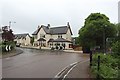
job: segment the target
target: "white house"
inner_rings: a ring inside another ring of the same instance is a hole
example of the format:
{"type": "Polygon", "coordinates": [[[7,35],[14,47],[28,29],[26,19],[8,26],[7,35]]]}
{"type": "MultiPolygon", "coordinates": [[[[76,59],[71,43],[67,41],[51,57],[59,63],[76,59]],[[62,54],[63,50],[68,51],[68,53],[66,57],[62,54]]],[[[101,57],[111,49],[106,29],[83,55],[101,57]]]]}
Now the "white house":
{"type": "Polygon", "coordinates": [[[47,26],[41,25],[40,27],[39,25],[36,31],[32,34],[34,38],[34,46],[49,47],[63,46],[65,49],[71,49],[72,47],[72,36],[71,38],[72,34],[72,32],[69,24],[68,22],[66,26],[52,27],[51,27],[49,23],[47,26]]]}
{"type": "Polygon", "coordinates": [[[15,43],[18,43],[24,46],[26,46],[31,45],[30,40],[31,42],[31,38],[29,34],[27,33],[25,34],[15,34],[15,39],[13,40],[17,42],[15,43]]]}

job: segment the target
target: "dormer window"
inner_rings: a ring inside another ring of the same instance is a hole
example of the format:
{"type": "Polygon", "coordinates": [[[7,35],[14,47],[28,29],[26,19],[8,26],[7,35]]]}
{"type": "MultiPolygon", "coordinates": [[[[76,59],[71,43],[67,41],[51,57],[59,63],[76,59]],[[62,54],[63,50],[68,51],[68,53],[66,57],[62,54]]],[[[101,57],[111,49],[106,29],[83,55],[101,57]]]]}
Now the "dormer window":
{"type": "Polygon", "coordinates": [[[60,35],[58,35],[58,38],[60,38],[60,35]]]}
{"type": "Polygon", "coordinates": [[[62,38],[62,35],[58,35],[58,38],[62,38]]]}

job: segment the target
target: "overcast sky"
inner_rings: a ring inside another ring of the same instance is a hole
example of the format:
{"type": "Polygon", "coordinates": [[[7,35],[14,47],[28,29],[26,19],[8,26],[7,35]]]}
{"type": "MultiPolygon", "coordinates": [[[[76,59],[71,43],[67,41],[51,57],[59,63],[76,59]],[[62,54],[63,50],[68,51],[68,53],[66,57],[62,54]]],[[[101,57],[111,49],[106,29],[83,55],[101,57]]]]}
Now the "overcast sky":
{"type": "Polygon", "coordinates": [[[1,20],[0,21],[2,21],[1,25],[8,25],[8,22],[11,21],[15,22],[17,23],[13,23],[11,28],[13,29],[14,33],[28,33],[32,34],[37,28],[37,26],[42,24],[46,25],[49,24],[54,27],[54,26],[58,27],[56,26],[66,25],[68,21],[69,22],[70,22],[71,27],[73,34],[73,36],[77,36],[78,35],[78,31],[84,24],[85,18],[86,18],[91,14],[89,13],[94,13],[99,12],[108,16],[109,17],[111,22],[113,23],[117,23],[118,21],[118,1],[120,0],[1,0],[1,4],[0,9],[1,7],[0,11],[3,13],[1,14],[0,19],[2,15],[2,20],[1,20]]]}

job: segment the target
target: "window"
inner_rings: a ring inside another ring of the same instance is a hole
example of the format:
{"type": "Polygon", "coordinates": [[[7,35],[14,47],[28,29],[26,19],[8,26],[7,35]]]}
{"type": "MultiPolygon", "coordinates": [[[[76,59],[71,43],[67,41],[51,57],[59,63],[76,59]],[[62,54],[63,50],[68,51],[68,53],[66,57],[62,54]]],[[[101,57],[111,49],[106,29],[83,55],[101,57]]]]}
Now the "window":
{"type": "Polygon", "coordinates": [[[62,35],[58,35],[58,38],[62,38],[62,35]]]}
{"type": "Polygon", "coordinates": [[[44,34],[40,34],[40,38],[45,38],[45,35],[44,34]]]}
{"type": "Polygon", "coordinates": [[[60,35],[58,35],[58,38],[60,38],[60,35]]]}

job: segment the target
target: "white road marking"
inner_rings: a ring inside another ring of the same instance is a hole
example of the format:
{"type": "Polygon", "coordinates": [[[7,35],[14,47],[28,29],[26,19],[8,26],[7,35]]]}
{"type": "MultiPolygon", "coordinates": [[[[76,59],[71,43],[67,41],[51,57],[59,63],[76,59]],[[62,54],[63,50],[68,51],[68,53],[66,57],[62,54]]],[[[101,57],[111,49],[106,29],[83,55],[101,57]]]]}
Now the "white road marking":
{"type": "Polygon", "coordinates": [[[10,57],[6,57],[8,58],[4,58],[6,59],[10,59],[10,57]]]}
{"type": "Polygon", "coordinates": [[[89,61],[89,59],[85,61],[82,61],[82,62],[75,62],[71,64],[64,68],[64,69],[61,70],[54,78],[60,78],[62,73],[64,73],[68,67],[69,68],[70,66],[71,68],[67,72],[64,76],[62,80],[64,80],[68,75],[77,66],[78,63],[82,64],[81,63],[83,63],[89,61]],[[72,67],[71,67],[72,66],[72,67]]]}
{"type": "Polygon", "coordinates": [[[62,73],[64,73],[68,67],[69,68],[71,66],[72,66],[78,63],[79,62],[75,62],[71,64],[66,67],[59,72],[54,78],[60,78],[62,73]]]}
{"type": "Polygon", "coordinates": [[[64,75],[63,79],[61,80],[64,80],[68,75],[77,65],[79,63],[81,64],[82,63],[89,61],[89,58],[88,60],[80,62],[77,62],[74,66],[70,68],[70,70],[66,73],[68,74],[64,75]]]}

